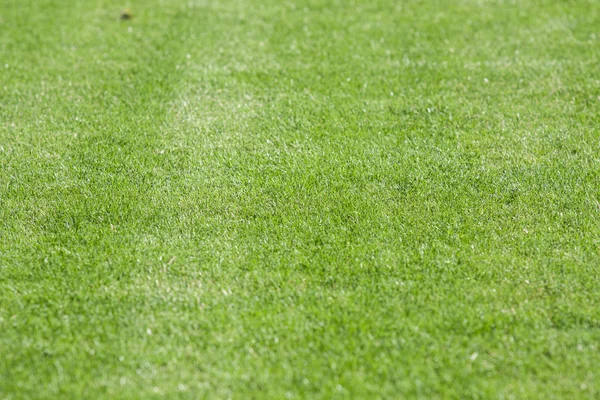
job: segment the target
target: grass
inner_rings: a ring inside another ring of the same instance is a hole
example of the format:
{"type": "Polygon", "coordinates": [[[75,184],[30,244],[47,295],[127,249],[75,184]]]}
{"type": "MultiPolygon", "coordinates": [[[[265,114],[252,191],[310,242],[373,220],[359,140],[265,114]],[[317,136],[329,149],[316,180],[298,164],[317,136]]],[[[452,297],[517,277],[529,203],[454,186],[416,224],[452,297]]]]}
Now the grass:
{"type": "Polygon", "coordinates": [[[600,31],[600,3],[594,0],[547,1],[426,0],[422,1],[136,0],[127,5],[114,0],[4,0],[0,16],[0,399],[89,398],[591,398],[600,396],[600,186],[600,31]],[[120,22],[118,13],[129,5],[135,18],[120,22]]]}

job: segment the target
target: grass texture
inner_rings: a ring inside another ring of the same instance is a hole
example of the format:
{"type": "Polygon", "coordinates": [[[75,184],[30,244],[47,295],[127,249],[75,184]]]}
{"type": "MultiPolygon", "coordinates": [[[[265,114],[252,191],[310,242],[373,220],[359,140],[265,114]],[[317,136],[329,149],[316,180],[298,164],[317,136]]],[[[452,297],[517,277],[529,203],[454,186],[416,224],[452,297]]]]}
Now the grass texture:
{"type": "Polygon", "coordinates": [[[600,396],[600,7],[599,1],[503,0],[260,0],[132,0],[128,5],[115,0],[2,0],[0,10],[0,398],[186,399],[487,398],[591,398],[600,396]],[[123,22],[118,16],[127,5],[134,17],[123,22]]]}

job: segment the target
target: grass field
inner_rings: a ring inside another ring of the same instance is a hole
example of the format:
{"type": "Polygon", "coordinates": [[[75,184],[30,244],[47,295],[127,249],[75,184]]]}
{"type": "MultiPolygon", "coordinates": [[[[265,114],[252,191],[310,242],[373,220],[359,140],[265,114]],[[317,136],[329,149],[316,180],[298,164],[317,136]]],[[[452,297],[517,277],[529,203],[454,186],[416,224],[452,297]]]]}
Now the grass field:
{"type": "Polygon", "coordinates": [[[600,398],[600,5],[599,1],[422,0],[296,0],[134,0],[128,4],[110,0],[0,0],[0,399],[305,398],[600,398]],[[118,15],[128,5],[135,18],[121,22],[118,15]]]}

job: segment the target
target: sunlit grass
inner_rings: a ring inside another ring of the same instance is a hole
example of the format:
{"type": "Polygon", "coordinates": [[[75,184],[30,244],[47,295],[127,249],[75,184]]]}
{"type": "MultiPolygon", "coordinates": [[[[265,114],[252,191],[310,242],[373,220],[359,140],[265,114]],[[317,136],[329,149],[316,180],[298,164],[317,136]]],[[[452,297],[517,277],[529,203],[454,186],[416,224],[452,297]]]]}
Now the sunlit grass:
{"type": "Polygon", "coordinates": [[[592,398],[599,395],[600,285],[600,161],[600,42],[598,1],[521,1],[197,1],[25,1],[7,0],[0,10],[0,398],[533,398],[592,398]],[[120,20],[125,6],[134,18],[120,20]]]}

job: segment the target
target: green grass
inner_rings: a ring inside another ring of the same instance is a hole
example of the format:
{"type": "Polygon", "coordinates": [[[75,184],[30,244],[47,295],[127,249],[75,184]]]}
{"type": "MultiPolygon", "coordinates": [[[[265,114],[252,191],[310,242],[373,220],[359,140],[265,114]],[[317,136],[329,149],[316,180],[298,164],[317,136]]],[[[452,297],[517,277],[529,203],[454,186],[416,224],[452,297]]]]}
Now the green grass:
{"type": "Polygon", "coordinates": [[[135,398],[591,398],[600,396],[600,19],[599,1],[371,0],[264,0],[132,0],[132,21],[118,20],[124,4],[114,0],[3,0],[0,10],[0,399],[135,398]]]}

